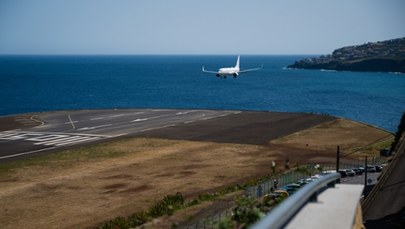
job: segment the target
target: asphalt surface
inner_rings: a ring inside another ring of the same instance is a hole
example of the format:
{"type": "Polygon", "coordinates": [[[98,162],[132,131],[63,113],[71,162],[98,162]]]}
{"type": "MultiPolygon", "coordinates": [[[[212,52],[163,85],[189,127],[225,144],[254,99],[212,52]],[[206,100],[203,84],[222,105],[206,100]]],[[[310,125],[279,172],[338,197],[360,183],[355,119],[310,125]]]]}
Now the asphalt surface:
{"type": "MultiPolygon", "coordinates": [[[[357,175],[350,177],[341,178],[341,183],[348,184],[363,184],[364,186],[365,174],[364,172],[362,175],[357,175]]],[[[367,173],[367,185],[374,185],[376,184],[381,173],[380,172],[376,172],[372,173],[368,172],[370,173],[367,173]]]]}
{"type": "Polygon", "coordinates": [[[261,112],[237,111],[197,110],[138,109],[128,109],[126,110],[97,110],[63,111],[30,114],[14,116],[0,117],[0,161],[14,160],[23,157],[59,151],[63,149],[72,148],[118,138],[130,136],[142,136],[184,140],[209,141],[225,143],[258,144],[267,144],[270,140],[290,134],[335,119],[335,117],[300,113],[261,112]]]}

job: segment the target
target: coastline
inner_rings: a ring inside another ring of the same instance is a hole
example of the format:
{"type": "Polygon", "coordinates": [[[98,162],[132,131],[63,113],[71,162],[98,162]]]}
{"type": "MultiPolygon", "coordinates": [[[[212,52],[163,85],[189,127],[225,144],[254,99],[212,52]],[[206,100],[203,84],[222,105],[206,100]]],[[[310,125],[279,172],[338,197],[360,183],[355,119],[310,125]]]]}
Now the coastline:
{"type": "Polygon", "coordinates": [[[405,73],[405,38],[400,38],[383,41],[375,42],[370,42],[362,45],[348,46],[334,50],[332,54],[328,55],[323,55],[316,58],[305,58],[295,62],[294,64],[288,66],[289,68],[312,69],[324,69],[341,71],[366,72],[396,72],[405,73]]]}

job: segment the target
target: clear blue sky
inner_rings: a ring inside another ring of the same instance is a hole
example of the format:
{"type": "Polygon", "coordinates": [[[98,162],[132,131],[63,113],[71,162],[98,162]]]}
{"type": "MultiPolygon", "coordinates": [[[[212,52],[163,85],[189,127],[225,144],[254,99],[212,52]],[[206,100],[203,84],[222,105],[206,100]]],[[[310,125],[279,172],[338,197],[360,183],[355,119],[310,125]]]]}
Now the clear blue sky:
{"type": "Polygon", "coordinates": [[[395,38],[405,37],[405,0],[239,0],[206,0],[202,1],[182,0],[0,0],[0,54],[327,54],[339,47],[395,38]]]}

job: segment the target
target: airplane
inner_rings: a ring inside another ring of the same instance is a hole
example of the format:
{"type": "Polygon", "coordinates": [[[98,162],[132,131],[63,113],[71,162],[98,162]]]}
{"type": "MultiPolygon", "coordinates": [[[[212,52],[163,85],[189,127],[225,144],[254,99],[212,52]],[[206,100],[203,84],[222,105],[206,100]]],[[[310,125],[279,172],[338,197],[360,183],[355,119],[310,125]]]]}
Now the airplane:
{"type": "Polygon", "coordinates": [[[235,78],[241,73],[243,73],[251,71],[255,71],[259,70],[263,68],[263,64],[260,68],[255,68],[243,70],[240,70],[240,55],[238,55],[235,67],[229,67],[221,68],[217,71],[213,71],[205,70],[204,66],[202,66],[202,70],[203,72],[216,74],[216,76],[222,78],[226,78],[228,74],[229,75],[233,75],[234,79],[235,78]]]}

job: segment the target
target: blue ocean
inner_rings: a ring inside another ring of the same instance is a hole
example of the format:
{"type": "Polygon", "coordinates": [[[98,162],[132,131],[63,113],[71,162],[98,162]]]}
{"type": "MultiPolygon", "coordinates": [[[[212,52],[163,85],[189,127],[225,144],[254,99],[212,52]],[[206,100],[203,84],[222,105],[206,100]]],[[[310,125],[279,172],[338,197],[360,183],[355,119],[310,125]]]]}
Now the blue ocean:
{"type": "Polygon", "coordinates": [[[254,68],[265,64],[263,70],[242,74],[237,78],[220,79],[213,74],[202,73],[201,68],[203,64],[208,70],[216,70],[221,67],[235,66],[236,56],[182,55],[146,55],[144,56],[0,56],[0,115],[6,115],[56,110],[127,108],[168,108],[191,109],[220,109],[266,111],[303,112],[332,115],[366,123],[394,132],[405,109],[405,74],[360,72],[347,72],[286,69],[286,66],[306,56],[255,56],[251,55],[241,56],[241,69],[254,68]]]}

